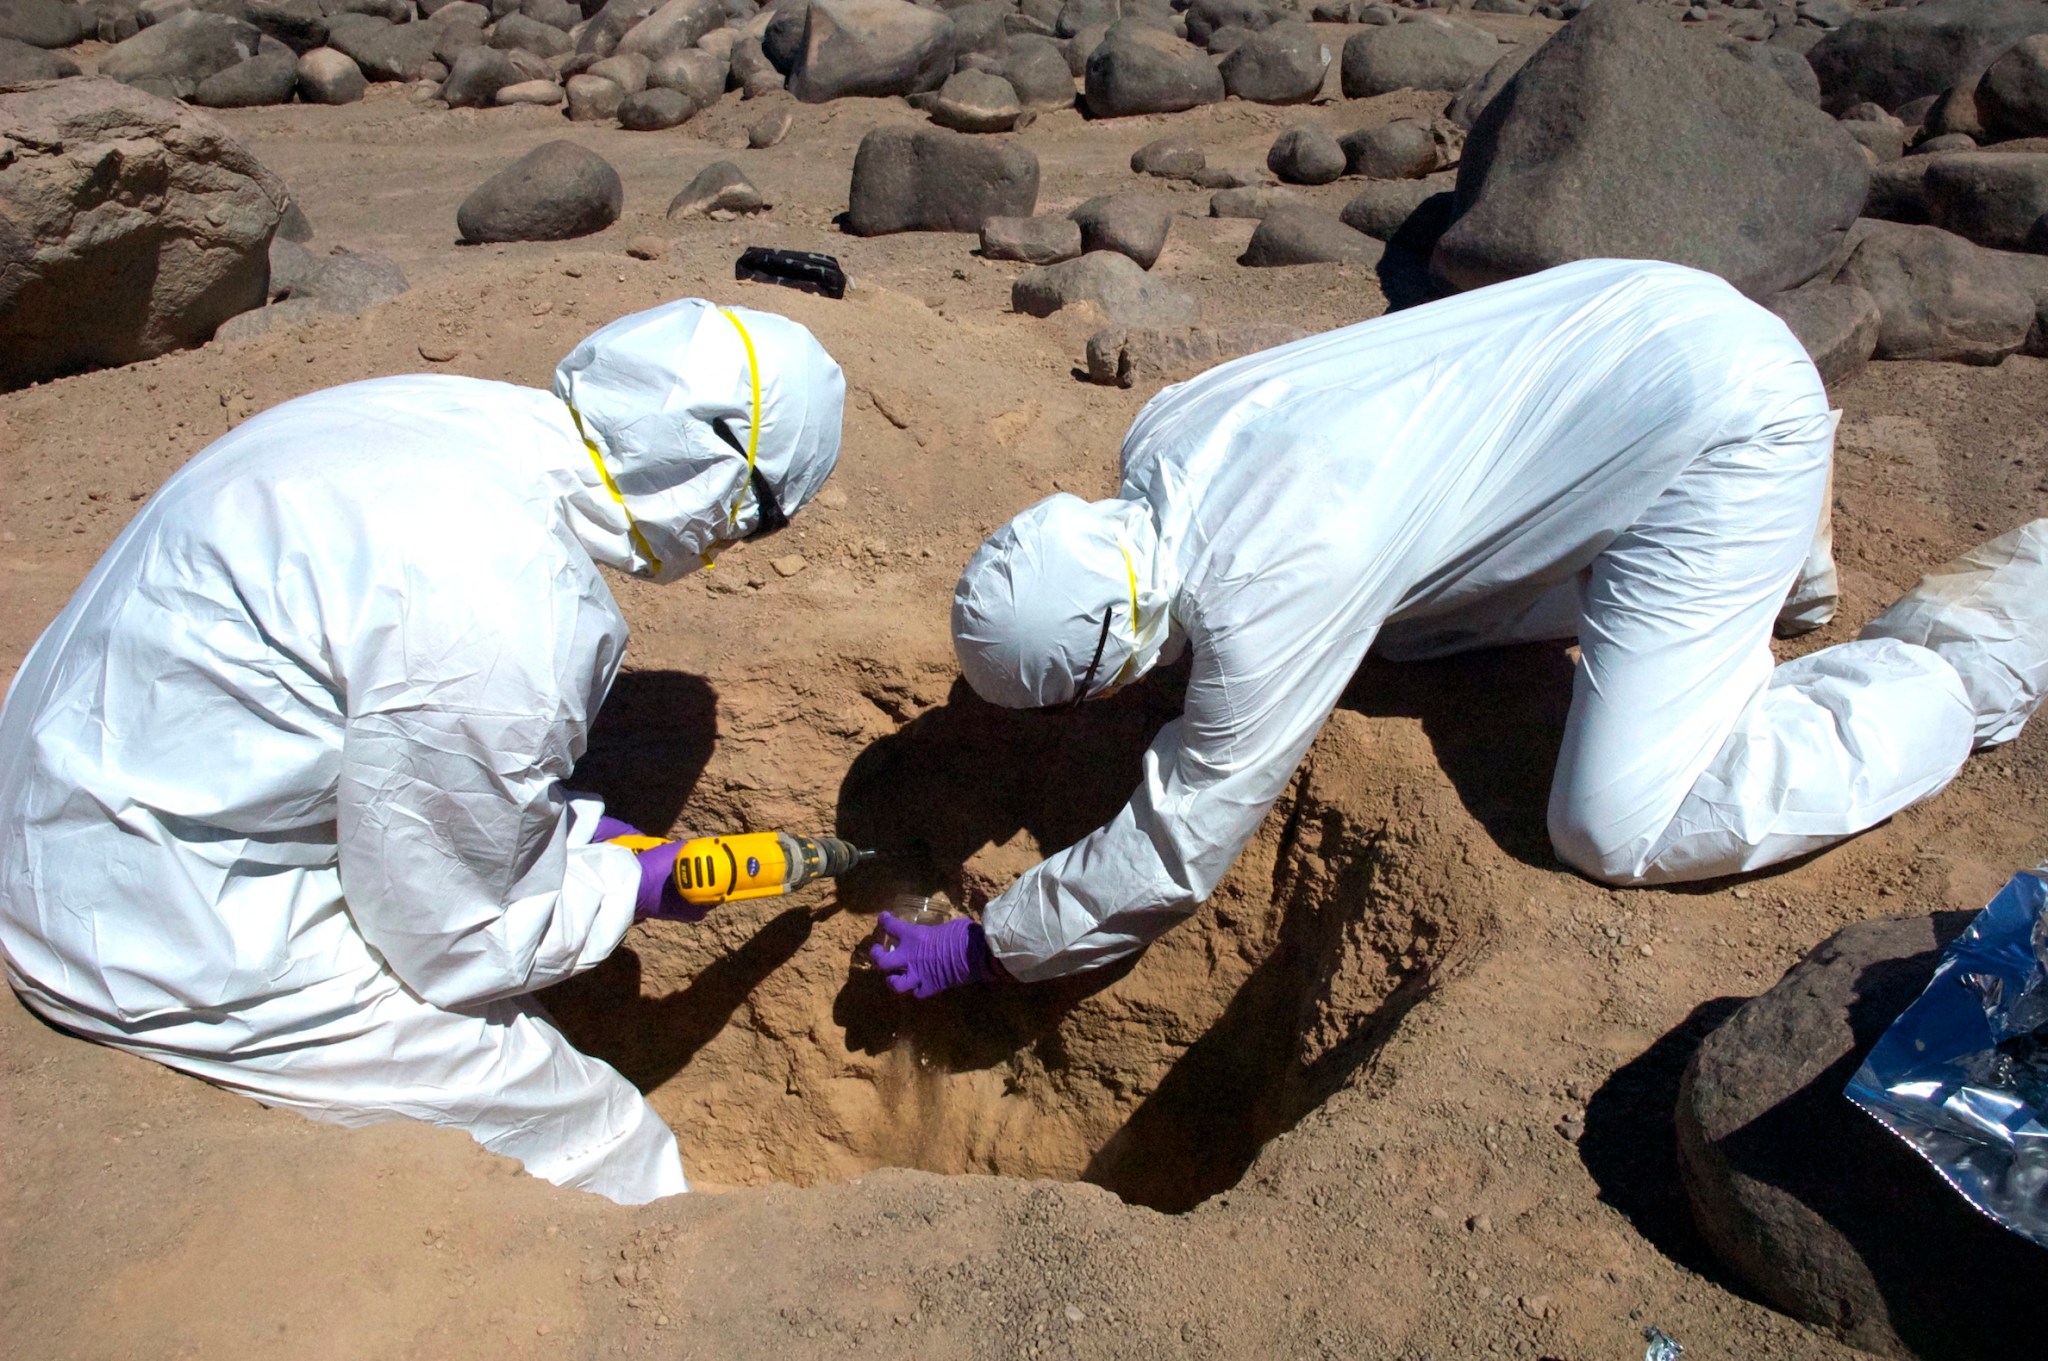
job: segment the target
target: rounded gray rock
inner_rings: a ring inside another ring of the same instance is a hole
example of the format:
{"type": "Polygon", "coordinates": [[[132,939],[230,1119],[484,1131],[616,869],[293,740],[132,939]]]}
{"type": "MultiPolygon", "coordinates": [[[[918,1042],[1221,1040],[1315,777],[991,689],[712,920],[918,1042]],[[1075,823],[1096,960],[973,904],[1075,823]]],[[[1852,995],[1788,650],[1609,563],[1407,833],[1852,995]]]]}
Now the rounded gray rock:
{"type": "Polygon", "coordinates": [[[598,122],[615,120],[626,93],[614,80],[586,72],[567,79],[564,88],[569,119],[578,122],[598,122]]]}
{"type": "Polygon", "coordinates": [[[0,165],[0,221],[9,225],[0,242],[0,387],[12,387],[65,374],[141,360],[206,341],[222,322],[265,301],[267,250],[289,199],[282,183],[214,121],[172,102],[111,81],[79,78],[0,95],[0,123],[21,143],[48,151],[0,165]],[[134,175],[142,176],[117,215],[94,212],[134,175]]]}
{"type": "Polygon", "coordinates": [[[221,108],[260,107],[290,102],[297,84],[297,59],[288,49],[261,54],[209,76],[196,86],[191,102],[202,107],[221,108]]]}
{"type": "Polygon", "coordinates": [[[1239,262],[1248,267],[1272,267],[1320,263],[1377,264],[1385,250],[1384,244],[1347,226],[1337,215],[1314,207],[1288,207],[1271,212],[1262,218],[1239,262]]]}
{"type": "Polygon", "coordinates": [[[1283,22],[1247,35],[1219,65],[1226,93],[1248,101],[1269,104],[1307,103],[1320,95],[1332,55],[1319,36],[1299,22],[1283,22]]]}
{"type": "Polygon", "coordinates": [[[45,50],[68,47],[94,35],[97,25],[93,15],[82,6],[62,3],[57,0],[0,0],[0,37],[45,50]]]}
{"type": "Polygon", "coordinates": [[[1082,252],[1080,227],[1070,217],[1047,215],[1026,217],[992,217],[983,222],[980,233],[980,247],[984,258],[1019,261],[1034,265],[1049,265],[1078,257],[1082,252]]]}
{"type": "Polygon", "coordinates": [[[1029,107],[1041,110],[1073,108],[1076,94],[1073,75],[1059,46],[1050,39],[1032,35],[1019,35],[1011,38],[1004,51],[1000,72],[1011,84],[1021,102],[1029,107]]]}
{"type": "Polygon", "coordinates": [[[1199,140],[1186,134],[1172,134],[1147,143],[1136,150],[1131,156],[1130,167],[1133,172],[1164,178],[1188,178],[1206,168],[1206,153],[1199,140]]]}
{"type": "Polygon", "coordinates": [[[0,37],[0,85],[65,78],[81,74],[77,63],[65,54],[24,43],[11,38],[0,37]]]}
{"type": "Polygon", "coordinates": [[[1035,208],[1040,170],[1035,154],[1013,140],[977,137],[936,128],[896,126],[873,129],[859,144],[852,173],[847,229],[853,235],[870,236],[906,231],[978,231],[983,221],[996,216],[1029,216],[1035,208]]]}
{"type": "Polygon", "coordinates": [[[1892,110],[1913,99],[1949,90],[1976,76],[2000,54],[2028,36],[2048,32],[2048,6],[2017,0],[1934,0],[1908,8],[1889,8],[1863,14],[1820,39],[1805,55],[1823,92],[1824,107],[1833,114],[1865,99],[1892,110]]]}
{"type": "Polygon", "coordinates": [[[1347,38],[1342,51],[1340,77],[1343,94],[1348,98],[1365,98],[1402,89],[1457,91],[1484,74],[1502,55],[1502,45],[1486,30],[1431,15],[1416,17],[1390,27],[1366,29],[1347,38]]]}
{"type": "Polygon", "coordinates": [[[442,83],[441,98],[450,108],[491,107],[500,91],[525,79],[504,51],[484,46],[474,46],[457,53],[449,74],[442,83]]]}
{"type": "Polygon", "coordinates": [[[697,107],[687,96],[676,90],[661,88],[650,88],[624,97],[619,107],[618,118],[620,126],[630,131],[661,131],[681,125],[697,112],[697,107]]]}
{"type": "Polygon", "coordinates": [[[301,55],[296,67],[299,95],[304,102],[311,104],[338,105],[360,101],[364,96],[368,81],[351,57],[332,48],[318,48],[301,55]]]}
{"type": "Polygon", "coordinates": [[[1936,227],[1870,221],[1859,226],[1860,240],[1834,281],[1863,288],[1878,302],[1881,319],[1875,357],[1882,359],[1927,359],[1992,364],[2023,347],[2034,324],[2037,310],[2030,289],[2005,257],[1936,227]]]}
{"type": "Polygon", "coordinates": [[[1029,270],[1012,283],[1012,306],[1015,311],[1040,318],[1081,302],[1094,303],[1109,320],[1132,325],[1157,326],[1190,326],[1199,320],[1199,305],[1190,295],[1152,278],[1130,258],[1115,252],[1094,252],[1057,264],[1029,270]]]}
{"type": "Polygon", "coordinates": [[[1084,74],[1084,96],[1089,112],[1097,118],[1176,112],[1223,100],[1225,93],[1222,77],[1207,56],[1171,35],[1154,29],[1119,24],[1087,58],[1084,74]]]}
{"type": "Polygon", "coordinates": [[[2048,135],[2048,35],[2037,35],[2022,40],[1991,63],[1977,83],[1975,100],[1978,117],[1986,132],[1995,138],[2016,138],[2048,135]]]}
{"type": "Polygon", "coordinates": [[[563,240],[601,231],[617,220],[623,205],[623,188],[616,170],[598,154],[572,142],[558,140],[541,145],[481,185],[459,207],[456,224],[464,242],[563,240]]]}
{"type": "Polygon", "coordinates": [[[1593,4],[1551,37],[1480,118],[1463,146],[1455,220],[1431,258],[1431,274],[1453,288],[1470,288],[1588,257],[1663,259],[1717,273],[1751,296],[1768,296],[1811,279],[1837,257],[1868,190],[1870,173],[1864,153],[1831,117],[1793,97],[1780,81],[1758,68],[1741,65],[1645,7],[1593,4]]]}
{"type": "Polygon", "coordinates": [[[1003,77],[975,71],[961,71],[950,76],[931,99],[929,110],[932,121],[940,126],[965,133],[993,133],[1010,131],[1024,118],[1025,110],[1013,87],[1003,77]]]}
{"type": "Polygon", "coordinates": [[[1168,203],[1144,194],[1127,193],[1095,197],[1074,208],[1069,215],[1081,230],[1081,252],[1113,251],[1127,256],[1148,271],[1156,261],[1170,233],[1173,211],[1168,203]]]}
{"type": "Polygon", "coordinates": [[[1347,159],[1345,150],[1327,130],[1312,124],[1301,124],[1286,130],[1276,139],[1268,153],[1266,165],[1284,183],[1316,185],[1332,182],[1345,174],[1347,159]]]}
{"type": "Polygon", "coordinates": [[[1771,1303],[1862,1350],[1901,1360],[2030,1355],[2039,1348],[2040,1300],[2048,1296],[2048,1254],[1994,1224],[1946,1187],[1915,1153],[1845,1099],[1842,1089],[1883,1031],[1928,985],[1943,945],[1968,921],[1958,914],[1856,922],[1819,945],[1769,990],[1745,1003],[1700,1044],[1682,1079],[1675,1116],[1680,1177],[1701,1233],[1714,1253],[1771,1303]]]}
{"type": "MultiPolygon", "coordinates": [[[[703,109],[717,104],[724,93],[731,64],[697,47],[661,56],[647,69],[642,88],[661,88],[674,90],[685,95],[697,109],[703,109]]],[[[622,54],[611,60],[632,59],[632,54],[622,54]]]]}
{"type": "Polygon", "coordinates": [[[766,198],[739,168],[730,161],[719,161],[706,166],[669,203],[665,215],[671,219],[683,219],[721,213],[739,214],[760,212],[771,206],[766,198]]]}
{"type": "Polygon", "coordinates": [[[820,103],[839,97],[905,95],[936,89],[953,68],[953,24],[946,15],[922,8],[905,0],[811,0],[803,32],[803,44],[790,67],[788,89],[805,103],[820,103]]]}
{"type": "Polygon", "coordinates": [[[2048,254],[2048,154],[1974,152],[1941,156],[1929,163],[1923,179],[1923,201],[1932,224],[1991,249],[2048,254]]]}
{"type": "Polygon", "coordinates": [[[563,55],[572,49],[573,43],[566,32],[516,12],[501,19],[492,27],[488,40],[490,46],[503,50],[523,50],[545,58],[563,55]]]}
{"type": "Polygon", "coordinates": [[[186,11],[174,15],[109,48],[98,58],[98,74],[124,83],[142,86],[154,84],[188,100],[203,79],[256,55],[261,34],[251,25],[223,15],[186,11]]]}
{"type": "Polygon", "coordinates": [[[1275,21],[1274,11],[1262,0],[1191,0],[1185,11],[1188,42],[1206,46],[1215,32],[1234,28],[1247,33],[1264,30],[1275,21]]]}
{"type": "Polygon", "coordinates": [[[1450,164],[1449,140],[1426,119],[1400,119],[1380,126],[1358,130],[1338,140],[1345,158],[1345,173],[1376,179],[1416,179],[1437,172],[1450,164]]]}

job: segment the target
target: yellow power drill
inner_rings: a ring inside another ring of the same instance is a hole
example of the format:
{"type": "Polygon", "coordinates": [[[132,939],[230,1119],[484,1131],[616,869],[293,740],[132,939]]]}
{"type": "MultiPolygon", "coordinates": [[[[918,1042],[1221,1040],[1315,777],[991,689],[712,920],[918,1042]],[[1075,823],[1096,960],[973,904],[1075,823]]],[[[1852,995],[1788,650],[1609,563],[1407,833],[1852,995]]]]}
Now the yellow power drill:
{"type": "MultiPolygon", "coordinates": [[[[780,832],[757,832],[694,838],[682,844],[671,875],[676,892],[691,905],[707,909],[725,903],[782,895],[819,878],[835,877],[876,858],[876,851],[859,849],[841,838],[796,836],[780,832]]],[[[669,838],[630,835],[611,838],[611,842],[637,852],[665,844],[669,838]]]]}

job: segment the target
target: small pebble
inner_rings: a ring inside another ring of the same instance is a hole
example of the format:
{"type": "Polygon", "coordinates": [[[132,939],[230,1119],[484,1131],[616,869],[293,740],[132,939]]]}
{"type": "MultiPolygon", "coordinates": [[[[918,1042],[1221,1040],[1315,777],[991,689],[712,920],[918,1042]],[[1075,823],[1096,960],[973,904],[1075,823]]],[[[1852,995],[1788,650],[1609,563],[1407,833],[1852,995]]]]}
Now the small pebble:
{"type": "Polygon", "coordinates": [[[422,342],[417,349],[421,357],[428,362],[441,363],[453,361],[461,352],[458,346],[444,342],[422,342]]]}
{"type": "Polygon", "coordinates": [[[1640,946],[1640,953],[1643,957],[1648,958],[1652,957],[1654,953],[1651,945],[1646,943],[1640,946]]]}
{"type": "Polygon", "coordinates": [[[1064,1315],[1068,1323],[1077,1325],[1083,1322],[1085,1318],[1084,1312],[1077,1305],[1067,1304],[1064,1310],[1064,1315]]]}
{"type": "Polygon", "coordinates": [[[1491,1217],[1486,1214],[1482,1213],[1467,1218],[1467,1229],[1474,1233],[1484,1234],[1492,1231],[1491,1217]]]}
{"type": "Polygon", "coordinates": [[[792,577],[803,571],[807,564],[806,559],[800,554],[792,554],[772,560],[769,565],[779,576],[786,578],[792,577]]]}
{"type": "Polygon", "coordinates": [[[655,261],[664,258],[668,249],[667,242],[658,236],[650,235],[641,235],[633,238],[628,242],[626,249],[629,256],[638,260],[655,261]]]}

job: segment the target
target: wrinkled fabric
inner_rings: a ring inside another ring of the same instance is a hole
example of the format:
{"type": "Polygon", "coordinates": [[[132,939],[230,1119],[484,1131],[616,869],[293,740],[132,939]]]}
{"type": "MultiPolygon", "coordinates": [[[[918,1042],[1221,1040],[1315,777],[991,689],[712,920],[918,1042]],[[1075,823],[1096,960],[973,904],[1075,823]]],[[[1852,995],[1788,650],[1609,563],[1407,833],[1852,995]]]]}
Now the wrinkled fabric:
{"type": "MultiPolygon", "coordinates": [[[[0,713],[0,958],[20,995],[58,1024],[279,1103],[348,1123],[404,1115],[462,1127],[546,1177],[552,1167],[618,1200],[643,1200],[684,1188],[673,1139],[618,1073],[575,1052],[522,996],[605,959],[632,923],[641,874],[631,850],[592,842],[602,808],[562,790],[620,662],[628,631],[596,564],[652,572],[631,544],[628,507],[654,543],[706,553],[734,531],[720,515],[747,483],[743,456],[685,433],[679,409],[749,411],[747,365],[732,324],[702,303],[679,303],[628,321],[626,354],[608,357],[601,331],[564,370],[637,373],[639,387],[593,387],[583,419],[628,499],[613,500],[565,402],[549,392],[468,378],[415,376],[361,382],[287,402],[227,433],[170,478],[121,535],[26,658],[0,713]],[[701,370],[654,380],[651,359],[664,338],[701,370]],[[657,426],[693,451],[680,456],[648,431],[657,426]]],[[[799,327],[749,312],[764,366],[786,358],[802,372],[763,385],[805,412],[765,409],[761,464],[798,472],[790,503],[828,471],[836,446],[839,372],[799,327]],[[822,385],[814,408],[795,385],[805,373],[822,385]]]]}
{"type": "MultiPolygon", "coordinates": [[[[1712,275],[1652,262],[1589,260],[1238,359],[1164,391],[1143,409],[1123,445],[1120,497],[1092,514],[1149,555],[1140,603],[1160,598],[1195,656],[1183,715],[1157,735],[1133,799],[1111,823],[1021,876],[985,913],[990,948],[1022,980],[1056,976],[1122,959],[1207,898],[1279,795],[1370,646],[1393,658],[1422,658],[1508,642],[1577,637],[1582,650],[1549,819],[1559,856],[1591,876],[1625,884],[1735,872],[1835,841],[1942,787],[1968,754],[1971,714],[1954,671],[1926,648],[1863,642],[1825,651],[1774,677],[1770,632],[1802,581],[1829,571],[1820,526],[1835,422],[1811,362],[1783,324],[1712,275]]],[[[975,556],[955,596],[956,649],[971,685],[998,704],[1055,704],[1073,695],[1096,639],[1078,620],[1128,613],[1129,583],[1102,553],[1070,553],[1040,504],[975,556]]]]}
{"type": "Polygon", "coordinates": [[[1893,639],[1931,649],[1957,671],[1975,715],[1975,745],[1983,749],[2013,740],[2048,692],[2048,519],[2039,519],[1998,536],[1925,575],[1918,585],[1863,629],[1861,637],[1893,639]]]}
{"type": "Polygon", "coordinates": [[[607,461],[639,539],[622,531],[590,545],[596,559],[661,581],[695,570],[716,545],[739,540],[760,524],[744,451],[755,437],[756,466],[765,474],[785,515],[792,516],[821,489],[838,456],[845,384],[839,367],[804,327],[781,316],[686,299],[619,319],[587,337],[557,368],[553,389],[579,416],[582,430],[607,461]],[[753,436],[755,378],[760,386],[759,435],[753,436]],[[713,425],[723,425],[738,448],[720,438],[713,425]]]}

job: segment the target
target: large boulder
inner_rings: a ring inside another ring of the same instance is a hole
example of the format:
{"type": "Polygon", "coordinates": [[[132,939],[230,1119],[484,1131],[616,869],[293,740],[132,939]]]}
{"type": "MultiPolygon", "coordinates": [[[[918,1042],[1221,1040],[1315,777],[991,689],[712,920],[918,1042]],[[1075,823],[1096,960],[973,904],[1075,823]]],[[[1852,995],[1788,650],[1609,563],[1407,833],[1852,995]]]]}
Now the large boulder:
{"type": "Polygon", "coordinates": [[[953,23],[945,14],[920,7],[905,0],[811,0],[801,45],[789,73],[789,89],[801,101],[818,104],[838,97],[903,95],[937,89],[953,68],[953,23]]]}
{"type": "Polygon", "coordinates": [[[283,184],[219,126],[174,102],[106,80],[76,79],[0,96],[0,142],[10,154],[0,166],[0,386],[10,387],[87,369],[129,363],[206,341],[223,321],[265,301],[268,248],[289,200],[283,184]]]}
{"type": "Polygon", "coordinates": [[[2036,35],[2020,42],[1993,61],[1976,84],[1975,105],[1979,123],[1993,138],[2016,138],[2048,135],[2048,35],[2036,35]]]}
{"type": "Polygon", "coordinates": [[[1487,108],[1464,145],[1457,188],[1457,219],[1435,249],[1431,270],[1444,285],[1467,289],[1587,257],[1664,259],[1716,272],[1753,297],[1766,297],[1807,281],[1835,259],[1865,197],[1869,171],[1863,151],[1830,117],[1795,98],[1769,73],[1737,62],[1658,15],[1622,0],[1598,0],[1554,35],[1487,108]]]}
{"type": "Polygon", "coordinates": [[[623,205],[623,188],[616,170],[598,154],[570,141],[556,140],[537,147],[474,190],[458,208],[457,226],[464,242],[538,241],[567,239],[601,231],[617,220],[623,205]]]}
{"type": "Polygon", "coordinates": [[[1455,189],[1455,175],[1449,171],[1418,179],[1380,181],[1367,185],[1344,206],[1339,216],[1348,226],[1383,241],[1391,241],[1424,204],[1443,197],[1446,223],[1450,204],[1447,196],[1455,189]]]}
{"type": "Polygon", "coordinates": [[[353,59],[335,49],[315,48],[302,55],[297,63],[298,93],[304,102],[312,104],[339,105],[360,101],[364,96],[368,82],[353,59]]]}
{"type": "Polygon", "coordinates": [[[190,102],[202,107],[223,108],[259,107],[290,102],[296,87],[298,59],[289,49],[275,48],[216,73],[198,83],[190,102]]]}
{"type": "Polygon", "coordinates": [[[1861,372],[1874,353],[1882,321],[1879,304],[1867,291],[1849,284],[1813,283],[1778,295],[1767,303],[1770,309],[1783,320],[1808,353],[1825,384],[1832,388],[1861,372]]]}
{"type": "Polygon", "coordinates": [[[1355,131],[1337,140],[1345,156],[1345,173],[1373,179],[1418,179],[1449,167],[1456,158],[1447,127],[1433,120],[1409,118],[1355,131]]]}
{"type": "Polygon", "coordinates": [[[1680,1175],[1701,1233],[1714,1252],[1767,1301],[1864,1351],[1899,1360],[2025,1356],[2039,1353],[2041,1300],[2048,1297],[2048,1253],[1994,1224],[1946,1186],[1918,1155],[1845,1099],[1844,1087],[1881,1033],[1928,985],[1943,945],[1968,922],[1965,914],[1856,922],[1821,944],[1768,991],[1746,1003],[1701,1043],[1681,1083],[1675,1117],[1680,1175]]]}
{"type": "Polygon", "coordinates": [[[1340,75],[1342,91],[1346,98],[1364,98],[1403,89],[1457,91],[1480,77],[1503,56],[1502,44],[1484,29],[1431,15],[1414,17],[1389,27],[1368,27],[1348,37],[1342,50],[1340,75]]]}
{"type": "Polygon", "coordinates": [[[993,133],[1010,131],[1022,121],[1031,121],[1014,89],[1005,78],[985,71],[963,70],[948,77],[936,94],[930,95],[927,107],[933,122],[939,126],[967,133],[993,133]]]}
{"type": "Polygon", "coordinates": [[[68,47],[96,33],[97,21],[92,12],[81,5],[62,3],[58,0],[0,0],[0,36],[43,49],[68,47]]]}
{"type": "Polygon", "coordinates": [[[508,51],[524,51],[543,58],[559,56],[569,52],[574,45],[567,32],[524,15],[515,13],[507,15],[492,27],[488,38],[489,46],[508,51]]]}
{"type": "MultiPolygon", "coordinates": [[[[669,54],[693,48],[701,38],[724,23],[726,15],[716,0],[669,0],[637,21],[612,43],[612,50],[644,57],[651,63],[669,54]]],[[[620,10],[621,17],[630,11],[620,10]]]]}
{"type": "Polygon", "coordinates": [[[1090,382],[1128,388],[1140,383],[1180,380],[1225,361],[1305,338],[1307,331],[1282,323],[1254,322],[1228,324],[1217,327],[1148,327],[1110,326],[1090,337],[1087,346],[1087,369],[1090,382]]]}
{"type": "Polygon", "coordinates": [[[1348,159],[1344,147],[1326,130],[1318,125],[1304,123],[1286,130],[1276,139],[1267,156],[1267,168],[1284,183],[1316,185],[1332,182],[1345,174],[1348,159]]]}
{"type": "Polygon", "coordinates": [[[1922,359],[1991,364],[2022,348],[2035,322],[2036,307],[2027,283],[2005,257],[1937,227],[1867,221],[1858,228],[1860,240],[1835,280],[1862,288],[1877,301],[1881,318],[1875,356],[1881,359],[1922,359]]]}
{"type": "Polygon", "coordinates": [[[1222,100],[1226,94],[1222,77],[1207,55],[1165,31],[1120,22],[1088,56],[1084,70],[1084,99],[1089,113],[1098,118],[1177,112],[1222,100]]]}
{"type": "Polygon", "coordinates": [[[1789,92],[1804,102],[1816,105],[1822,104],[1822,94],[1818,79],[1805,56],[1794,48],[1778,42],[1731,41],[1722,44],[1722,50],[1738,61],[1758,66],[1769,71],[1786,85],[1789,92]]]}
{"type": "Polygon", "coordinates": [[[1316,207],[1289,207],[1270,212],[1262,218],[1238,263],[1251,267],[1270,267],[1320,263],[1377,264],[1385,251],[1385,244],[1346,225],[1338,215],[1316,207]]]}
{"type": "Polygon", "coordinates": [[[348,14],[334,16],[329,23],[329,45],[353,58],[368,80],[375,82],[409,82],[441,66],[434,50],[440,34],[433,24],[395,23],[375,15],[348,14]]]}
{"type": "Polygon", "coordinates": [[[1219,69],[1227,94],[1247,101],[1270,104],[1291,104],[1311,101],[1321,92],[1332,57],[1327,45],[1305,25],[1297,22],[1276,23],[1243,39],[1221,62],[1219,69]]]}
{"type": "Polygon", "coordinates": [[[323,47],[327,38],[326,14],[317,0],[247,0],[242,9],[242,16],[266,35],[276,39],[300,54],[323,47]]]}
{"type": "Polygon", "coordinates": [[[983,258],[1019,261],[1034,265],[1049,265],[1077,257],[1082,253],[1080,226],[1068,216],[1047,215],[1028,217],[994,217],[984,220],[980,230],[980,245],[983,258]]]}
{"type": "Polygon", "coordinates": [[[202,80],[257,54],[261,33],[251,25],[228,16],[187,10],[174,15],[109,48],[98,60],[98,75],[182,99],[189,99],[202,80]]]}
{"type": "Polygon", "coordinates": [[[76,62],[63,53],[23,43],[12,38],[0,37],[0,85],[10,85],[64,78],[78,75],[81,71],[76,62]]]}
{"type": "Polygon", "coordinates": [[[503,50],[484,46],[473,46],[458,53],[441,88],[441,99],[451,108],[486,108],[494,105],[499,91],[528,78],[503,50]]]}
{"type": "Polygon", "coordinates": [[[1467,131],[1473,127],[1485,109],[1538,49],[1535,43],[1510,49],[1479,76],[1460,89],[1445,111],[1445,117],[1456,126],[1467,131]]]}
{"type": "Polygon", "coordinates": [[[1805,56],[1819,80],[1825,109],[1836,114],[1867,100],[1891,111],[1921,96],[1938,95],[1983,70],[1996,56],[2027,36],[2048,32],[2048,6],[2033,0],[1933,0],[1913,7],[1884,9],[1862,14],[1821,39],[1805,56]]]}
{"type": "Polygon", "coordinates": [[[1043,110],[1071,108],[1075,98],[1073,75],[1060,48],[1051,39],[1029,34],[1011,37],[1005,49],[999,74],[1009,81],[1021,102],[1027,107],[1043,110]]]}
{"type": "Polygon", "coordinates": [[[1124,193],[1093,197],[1071,211],[1070,216],[1080,229],[1082,253],[1110,250],[1127,256],[1149,271],[1164,248],[1173,221],[1172,203],[1144,193],[1124,193]]]}
{"type": "Polygon", "coordinates": [[[847,228],[854,235],[869,236],[908,231],[977,231],[988,218],[1030,216],[1036,204],[1040,171],[1036,154],[1011,139],[979,137],[935,128],[895,126],[876,129],[863,136],[852,171],[847,228]]]}
{"type": "Polygon", "coordinates": [[[1264,0],[1190,0],[1184,13],[1188,41],[1206,46],[1217,31],[1232,28],[1253,32],[1262,31],[1275,22],[1277,16],[1264,0]]]}
{"type": "Polygon", "coordinates": [[[661,0],[608,0],[584,26],[577,40],[576,52],[601,57],[611,55],[630,32],[661,5],[661,0]]]}
{"type": "Polygon", "coordinates": [[[1107,320],[1141,326],[1187,326],[1199,321],[1199,304],[1193,297],[1153,277],[1126,255],[1103,250],[1023,273],[1012,284],[1012,307],[1017,312],[1041,318],[1075,304],[1090,303],[1099,308],[1107,320]]]}
{"type": "Polygon", "coordinates": [[[1922,180],[1922,197],[1930,223],[1992,249],[2048,253],[2048,154],[2007,154],[1976,152],[1932,157],[1922,180]]]}
{"type": "Polygon", "coordinates": [[[737,166],[729,161],[718,161],[706,166],[670,201],[665,215],[672,220],[718,215],[734,215],[760,212],[771,206],[768,200],[737,166]]]}

